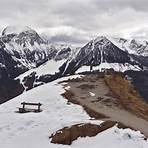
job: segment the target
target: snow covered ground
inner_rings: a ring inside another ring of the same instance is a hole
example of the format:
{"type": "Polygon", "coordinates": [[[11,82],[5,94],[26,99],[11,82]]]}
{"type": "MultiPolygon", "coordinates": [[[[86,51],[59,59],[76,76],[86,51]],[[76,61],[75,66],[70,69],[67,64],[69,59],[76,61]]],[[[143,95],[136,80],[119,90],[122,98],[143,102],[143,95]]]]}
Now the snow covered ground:
{"type": "MultiPolygon", "coordinates": [[[[71,146],[67,146],[54,144],[50,143],[49,138],[50,134],[64,127],[79,123],[85,123],[92,122],[100,124],[103,121],[94,121],[90,120],[90,118],[86,113],[81,106],[72,104],[68,105],[66,100],[60,94],[64,92],[64,90],[61,84],[58,84],[59,81],[68,79],[69,77],[63,78],[47,84],[40,86],[29,91],[25,92],[19,96],[1,105],[0,106],[0,148],[42,148],[97,148],[128,148],[148,148],[148,141],[143,140],[143,136],[138,132],[133,131],[129,129],[124,130],[116,128],[116,126],[103,132],[99,134],[95,137],[88,138],[88,137],[84,138],[80,138],[76,141],[73,142],[71,146]],[[17,109],[16,107],[20,107],[20,103],[23,101],[30,102],[41,102],[43,111],[40,113],[28,113],[22,114],[16,113],[17,109]]],[[[72,76],[69,78],[75,77],[79,77],[77,76],[72,76]]]]}
{"type": "MultiPolygon", "coordinates": [[[[93,69],[91,70],[95,70],[104,71],[106,69],[114,69],[114,71],[123,72],[127,71],[128,70],[139,71],[142,69],[136,65],[134,66],[128,63],[123,64],[117,63],[109,63],[103,62],[105,63],[102,63],[98,66],[93,66],[93,69]]],[[[91,71],[90,70],[90,66],[83,66],[77,70],[76,73],[87,72],[91,71]]]]}
{"type": "Polygon", "coordinates": [[[36,72],[38,76],[49,74],[56,74],[54,73],[59,72],[59,67],[67,60],[61,60],[57,61],[53,60],[49,60],[51,61],[48,61],[44,64],[36,68],[30,70],[22,74],[15,79],[20,79],[20,81],[22,81],[24,77],[29,75],[33,72],[36,72]]]}

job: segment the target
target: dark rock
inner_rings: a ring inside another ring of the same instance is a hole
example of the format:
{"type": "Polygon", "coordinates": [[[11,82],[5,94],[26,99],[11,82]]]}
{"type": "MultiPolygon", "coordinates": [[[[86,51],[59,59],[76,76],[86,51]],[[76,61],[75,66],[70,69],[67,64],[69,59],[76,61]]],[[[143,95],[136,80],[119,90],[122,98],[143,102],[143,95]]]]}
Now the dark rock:
{"type": "Polygon", "coordinates": [[[148,104],[148,71],[128,71],[124,73],[127,75],[132,79],[131,82],[133,84],[140,94],[148,104]]]}
{"type": "Polygon", "coordinates": [[[20,84],[19,80],[5,79],[0,79],[0,104],[1,104],[21,94],[24,90],[23,86],[20,84]]]}
{"type": "Polygon", "coordinates": [[[24,84],[25,88],[26,86],[26,90],[29,90],[33,88],[34,87],[34,83],[36,78],[36,72],[32,72],[31,74],[26,77],[25,76],[23,80],[24,84]]]}

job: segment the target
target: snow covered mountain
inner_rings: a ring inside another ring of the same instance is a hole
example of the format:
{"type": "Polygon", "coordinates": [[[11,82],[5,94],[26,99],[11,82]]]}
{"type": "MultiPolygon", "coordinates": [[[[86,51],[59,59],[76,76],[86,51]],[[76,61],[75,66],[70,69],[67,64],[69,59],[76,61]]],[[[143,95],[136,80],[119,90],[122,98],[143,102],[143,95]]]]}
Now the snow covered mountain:
{"type": "Polygon", "coordinates": [[[111,40],[106,37],[102,36],[101,36],[91,41],[83,47],[78,51],[76,53],[74,56],[70,57],[69,58],[60,68],[62,75],[75,73],[78,69],[85,67],[83,66],[88,67],[85,69],[89,69],[89,71],[94,69],[96,70],[100,70],[113,68],[114,70],[123,72],[127,70],[142,70],[142,68],[143,68],[141,63],[133,58],[129,53],[118,46],[111,40]]]}
{"type": "Polygon", "coordinates": [[[147,40],[133,39],[128,39],[113,37],[108,37],[109,40],[117,46],[124,51],[129,52],[127,53],[132,54],[140,56],[146,56],[144,57],[148,56],[148,42],[147,40]]]}
{"type": "Polygon", "coordinates": [[[36,31],[28,27],[8,26],[2,31],[2,35],[0,38],[1,55],[3,59],[1,57],[0,64],[7,68],[8,73],[11,77],[15,77],[29,69],[37,67],[49,60],[51,59],[60,60],[64,59],[68,57],[71,51],[71,48],[66,45],[53,45],[49,44],[46,40],[41,38],[36,31]],[[17,73],[13,71],[13,76],[12,74],[9,70],[8,66],[3,63],[8,62],[10,66],[11,64],[12,69],[16,69],[17,73]],[[4,53],[8,55],[11,59],[11,61],[7,61],[5,55],[4,57],[4,53]]]}
{"type": "MultiPolygon", "coordinates": [[[[44,39],[40,37],[36,31],[28,27],[12,26],[8,26],[2,31],[2,35],[0,37],[0,91],[0,103],[2,103],[18,95],[23,92],[25,88],[21,85],[19,81],[14,79],[15,78],[21,74],[31,69],[37,68],[41,65],[42,65],[48,61],[53,61],[54,65],[63,64],[62,63],[62,61],[66,59],[71,53],[71,47],[67,45],[60,45],[50,44],[44,39]]],[[[46,70],[46,74],[51,71],[51,67],[50,66],[48,70],[46,70]]],[[[52,63],[48,65],[52,65],[52,63]]]]}
{"type": "Polygon", "coordinates": [[[140,71],[144,69],[145,67],[144,63],[147,63],[139,60],[140,56],[138,59],[137,55],[134,56],[126,51],[124,49],[120,48],[120,45],[118,41],[114,39],[102,36],[91,41],[83,47],[76,50],[72,50],[71,54],[68,57],[70,58],[62,60],[63,58],[62,59],[60,55],[62,53],[68,54],[70,51],[69,47],[62,50],[59,50],[54,58],[58,60],[61,59],[59,62],[55,62],[54,60],[50,60],[43,65],[38,68],[30,70],[23,74],[18,77],[21,81],[26,90],[32,89],[32,88],[42,84],[45,83],[50,82],[64,75],[78,73],[94,71],[99,70],[99,71],[103,71],[106,69],[113,69],[116,71],[124,72],[130,70],[136,71],[140,71]]]}
{"type": "Polygon", "coordinates": [[[5,68],[9,76],[13,78],[26,71],[30,69],[35,68],[50,60],[54,59],[56,61],[65,59],[69,58],[63,65],[59,65],[60,69],[60,74],[63,75],[72,73],[76,72],[79,68],[84,69],[90,70],[90,67],[96,70],[101,70],[105,68],[112,68],[117,71],[124,71],[132,69],[133,70],[141,70],[143,65],[147,65],[147,59],[145,59],[147,52],[147,42],[138,42],[134,40],[130,41],[122,38],[113,38],[101,36],[91,41],[86,45],[78,50],[74,50],[70,47],[66,45],[57,45],[49,44],[47,40],[40,37],[36,31],[28,27],[12,26],[7,26],[2,32],[2,36],[0,37],[1,57],[4,57],[0,59],[1,66],[5,67],[5,68]],[[3,55],[4,53],[8,55],[10,60],[6,60],[6,56],[3,55]],[[140,55],[143,58],[139,58],[140,55]]]}

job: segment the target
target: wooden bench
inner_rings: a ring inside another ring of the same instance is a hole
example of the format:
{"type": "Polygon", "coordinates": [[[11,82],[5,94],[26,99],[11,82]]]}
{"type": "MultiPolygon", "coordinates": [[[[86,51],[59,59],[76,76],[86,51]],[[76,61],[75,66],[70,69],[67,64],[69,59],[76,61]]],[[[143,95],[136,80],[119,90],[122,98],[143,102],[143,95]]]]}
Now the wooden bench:
{"type": "Polygon", "coordinates": [[[21,108],[19,108],[19,113],[33,112],[41,112],[42,110],[40,108],[42,104],[40,103],[31,103],[23,102],[20,104],[24,106],[21,108]],[[39,106],[38,107],[37,109],[28,108],[25,108],[25,105],[35,106],[39,106]]]}

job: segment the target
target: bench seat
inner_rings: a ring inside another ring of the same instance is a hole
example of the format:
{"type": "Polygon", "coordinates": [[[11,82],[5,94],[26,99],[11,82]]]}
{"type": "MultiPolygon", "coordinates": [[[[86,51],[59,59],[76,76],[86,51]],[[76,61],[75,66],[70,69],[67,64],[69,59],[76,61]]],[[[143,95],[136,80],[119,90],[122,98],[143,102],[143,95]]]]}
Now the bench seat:
{"type": "Polygon", "coordinates": [[[37,112],[35,113],[40,112],[43,110],[34,109],[28,108],[17,108],[19,109],[19,113],[23,113],[32,112],[37,112]]]}

